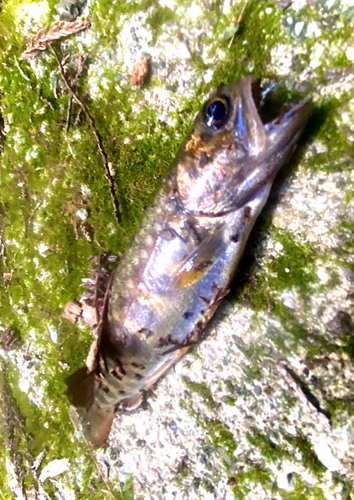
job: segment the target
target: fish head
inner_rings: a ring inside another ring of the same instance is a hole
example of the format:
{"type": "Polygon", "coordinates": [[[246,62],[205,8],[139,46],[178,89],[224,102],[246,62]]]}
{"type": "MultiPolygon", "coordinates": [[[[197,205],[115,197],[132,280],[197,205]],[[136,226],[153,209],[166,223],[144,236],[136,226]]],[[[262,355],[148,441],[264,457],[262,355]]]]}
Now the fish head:
{"type": "Polygon", "coordinates": [[[232,87],[222,86],[217,89],[204,105],[195,120],[191,131],[176,157],[176,197],[185,211],[206,215],[221,215],[237,209],[249,201],[262,187],[271,185],[276,174],[292,153],[304,128],[312,109],[311,100],[304,100],[268,123],[262,123],[252,86],[257,83],[254,77],[248,75],[232,87]]]}

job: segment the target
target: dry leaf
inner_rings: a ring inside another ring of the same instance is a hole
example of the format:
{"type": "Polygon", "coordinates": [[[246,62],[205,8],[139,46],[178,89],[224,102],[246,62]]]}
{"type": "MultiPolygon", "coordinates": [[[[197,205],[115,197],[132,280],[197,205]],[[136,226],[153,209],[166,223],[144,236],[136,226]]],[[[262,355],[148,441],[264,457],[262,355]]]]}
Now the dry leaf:
{"type": "Polygon", "coordinates": [[[27,48],[20,56],[21,60],[29,59],[36,56],[42,51],[47,49],[51,42],[70,35],[84,30],[90,27],[90,23],[86,21],[77,20],[73,22],[60,21],[62,22],[51,25],[48,31],[40,30],[27,48]]]}
{"type": "Polygon", "coordinates": [[[142,61],[135,64],[132,70],[131,78],[133,85],[142,86],[146,83],[147,80],[149,75],[149,62],[147,59],[143,59],[142,61]]]}
{"type": "Polygon", "coordinates": [[[65,305],[64,312],[62,315],[65,319],[69,320],[71,323],[75,324],[78,320],[81,315],[82,309],[81,307],[73,302],[70,302],[65,305]]]}

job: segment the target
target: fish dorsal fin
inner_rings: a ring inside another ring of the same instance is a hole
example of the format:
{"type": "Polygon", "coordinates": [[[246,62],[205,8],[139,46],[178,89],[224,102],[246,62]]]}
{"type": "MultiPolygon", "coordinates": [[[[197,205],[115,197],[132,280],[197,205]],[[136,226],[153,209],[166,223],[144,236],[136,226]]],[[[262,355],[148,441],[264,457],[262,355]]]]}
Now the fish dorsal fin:
{"type": "MultiPolygon", "coordinates": [[[[98,324],[96,329],[96,333],[98,338],[98,345],[106,324],[107,320],[108,305],[110,294],[110,292],[114,271],[111,274],[107,284],[107,286],[104,297],[102,307],[100,311],[96,309],[96,311],[98,319],[98,324]]],[[[97,303],[96,306],[97,308],[97,303]]]]}

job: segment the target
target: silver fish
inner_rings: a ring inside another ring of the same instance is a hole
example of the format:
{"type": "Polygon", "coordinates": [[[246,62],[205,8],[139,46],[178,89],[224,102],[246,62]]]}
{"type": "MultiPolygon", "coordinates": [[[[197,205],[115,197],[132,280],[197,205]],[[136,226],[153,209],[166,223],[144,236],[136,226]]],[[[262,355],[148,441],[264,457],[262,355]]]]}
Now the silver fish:
{"type": "Polygon", "coordinates": [[[309,100],[304,100],[273,121],[263,125],[252,95],[253,77],[247,76],[234,86],[218,88],[199,112],[191,130],[182,146],[162,187],[128,250],[111,276],[104,301],[99,328],[99,337],[91,370],[84,368],[69,378],[68,395],[74,405],[81,408],[84,429],[87,439],[96,446],[101,446],[107,439],[115,412],[118,408],[131,407],[140,403],[142,393],[150,388],[191,346],[200,341],[220,302],[227,292],[251,230],[268,197],[274,178],[293,151],[311,112],[312,106],[309,100]]]}

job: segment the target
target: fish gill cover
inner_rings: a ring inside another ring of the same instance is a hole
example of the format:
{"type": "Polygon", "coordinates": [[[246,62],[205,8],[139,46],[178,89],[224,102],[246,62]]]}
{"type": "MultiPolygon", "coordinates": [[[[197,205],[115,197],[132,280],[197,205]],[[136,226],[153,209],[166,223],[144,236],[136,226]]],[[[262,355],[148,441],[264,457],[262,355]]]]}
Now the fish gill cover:
{"type": "Polygon", "coordinates": [[[107,177],[88,119],[66,90],[55,56],[48,50],[28,61],[18,59],[39,31],[59,22],[56,3],[5,1],[1,3],[0,80],[1,104],[1,294],[1,408],[3,445],[7,452],[1,456],[1,477],[6,478],[0,494],[3,498],[149,498],[285,498],[352,498],[353,470],[353,347],[352,334],[354,263],[353,258],[353,35],[354,13],[351,1],[248,2],[239,21],[244,2],[194,2],[172,1],[66,3],[66,11],[77,12],[92,25],[88,30],[52,45],[65,61],[65,75],[91,113],[103,141],[122,214],[121,224],[117,224],[107,177]],[[81,364],[92,338],[87,327],[69,324],[61,315],[67,302],[78,299],[93,256],[104,252],[123,253],[168,169],[196,113],[212,88],[233,82],[250,72],[262,79],[274,101],[296,101],[299,95],[310,94],[316,108],[305,143],[278,178],[267,208],[255,228],[233,288],[206,341],[189,353],[155,389],[147,410],[115,418],[109,446],[96,454],[75,435],[68,417],[68,405],[65,398],[65,378],[81,364]],[[133,67],[148,57],[152,73],[143,87],[131,84],[133,67]],[[69,459],[68,469],[41,482],[40,475],[54,460],[69,459]]]}

